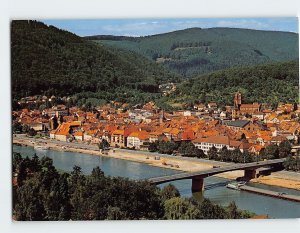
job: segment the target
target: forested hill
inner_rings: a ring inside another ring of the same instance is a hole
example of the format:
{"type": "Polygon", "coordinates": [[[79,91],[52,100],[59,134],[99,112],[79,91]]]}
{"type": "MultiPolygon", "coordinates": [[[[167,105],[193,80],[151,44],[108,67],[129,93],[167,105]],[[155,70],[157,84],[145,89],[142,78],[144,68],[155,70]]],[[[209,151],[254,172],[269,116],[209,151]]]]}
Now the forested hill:
{"type": "Polygon", "coordinates": [[[223,28],[212,28],[208,29],[192,28],[173,32],[143,37],[107,36],[94,36],[86,37],[90,40],[94,40],[102,44],[109,45],[137,52],[158,63],[162,63],[166,67],[173,71],[186,76],[193,76],[227,68],[238,66],[243,66],[268,63],[279,61],[286,61],[298,59],[298,33],[271,31],[265,31],[245,29],[223,28]]]}
{"type": "Polygon", "coordinates": [[[143,102],[145,98],[151,98],[159,92],[158,85],[174,79],[174,75],[167,72],[161,67],[145,58],[133,52],[119,50],[95,43],[76,36],[76,35],[36,21],[21,21],[12,21],[11,28],[11,57],[12,79],[12,90],[13,98],[17,98],[36,94],[65,96],[80,93],[84,96],[105,100],[125,100],[129,102],[143,102]]]}
{"type": "Polygon", "coordinates": [[[252,102],[267,103],[274,106],[279,102],[285,102],[294,103],[298,102],[299,94],[299,64],[298,59],[294,61],[286,62],[279,62],[271,64],[262,65],[258,65],[250,67],[242,67],[213,72],[209,74],[202,75],[185,81],[179,86],[173,96],[169,96],[165,101],[171,105],[178,103],[189,103],[191,106],[195,103],[199,102],[206,103],[210,101],[216,101],[220,106],[228,105],[232,105],[234,93],[238,91],[242,92],[242,99],[243,103],[254,103],[252,102]]]}

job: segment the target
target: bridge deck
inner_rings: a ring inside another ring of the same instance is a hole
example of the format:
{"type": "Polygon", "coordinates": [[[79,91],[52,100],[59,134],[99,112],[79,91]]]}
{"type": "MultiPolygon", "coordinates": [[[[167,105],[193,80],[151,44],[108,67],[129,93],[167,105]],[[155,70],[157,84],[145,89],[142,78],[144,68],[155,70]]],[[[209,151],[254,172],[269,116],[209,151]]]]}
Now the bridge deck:
{"type": "Polygon", "coordinates": [[[172,175],[168,176],[159,177],[151,178],[148,181],[153,184],[159,184],[177,180],[188,179],[199,176],[203,177],[203,178],[217,174],[226,172],[238,170],[255,169],[261,167],[274,165],[283,163],[286,159],[277,159],[273,160],[263,161],[250,163],[240,164],[235,164],[218,168],[214,168],[207,170],[203,171],[191,172],[186,172],[172,175]]]}

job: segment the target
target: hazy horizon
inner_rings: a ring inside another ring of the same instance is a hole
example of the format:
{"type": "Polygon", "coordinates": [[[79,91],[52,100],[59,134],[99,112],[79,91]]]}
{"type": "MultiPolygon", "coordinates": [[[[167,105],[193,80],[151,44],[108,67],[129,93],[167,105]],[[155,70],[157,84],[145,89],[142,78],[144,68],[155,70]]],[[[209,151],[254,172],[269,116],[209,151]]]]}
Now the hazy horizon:
{"type": "Polygon", "coordinates": [[[147,36],[165,33],[192,28],[199,28],[203,29],[216,28],[234,28],[258,30],[271,31],[276,31],[298,33],[298,17],[279,17],[275,18],[208,18],[180,19],[95,19],[73,20],[61,20],[57,19],[51,20],[40,20],[48,25],[52,25],[61,29],[67,30],[80,36],[104,35],[125,36],[132,36],[134,37],[147,36]]]}

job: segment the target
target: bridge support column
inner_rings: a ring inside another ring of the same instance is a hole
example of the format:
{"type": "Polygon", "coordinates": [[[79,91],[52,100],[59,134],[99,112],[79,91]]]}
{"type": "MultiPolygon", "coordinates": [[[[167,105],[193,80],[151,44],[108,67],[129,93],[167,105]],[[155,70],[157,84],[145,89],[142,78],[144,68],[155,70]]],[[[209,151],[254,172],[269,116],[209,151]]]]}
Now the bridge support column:
{"type": "Polygon", "coordinates": [[[192,192],[203,192],[204,190],[204,178],[200,176],[196,176],[198,177],[193,177],[192,180],[192,192]]]}
{"type": "Polygon", "coordinates": [[[246,180],[250,180],[256,178],[256,169],[246,169],[244,172],[244,177],[246,180]]]}

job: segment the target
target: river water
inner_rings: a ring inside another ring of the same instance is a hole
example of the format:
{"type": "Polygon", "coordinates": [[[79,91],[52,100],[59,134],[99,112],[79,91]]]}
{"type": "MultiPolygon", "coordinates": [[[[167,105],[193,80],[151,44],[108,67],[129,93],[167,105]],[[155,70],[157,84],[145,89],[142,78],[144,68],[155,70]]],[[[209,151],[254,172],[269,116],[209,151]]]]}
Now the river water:
{"type": "MultiPolygon", "coordinates": [[[[32,147],[25,147],[13,145],[13,151],[21,153],[24,156],[32,157],[35,153],[40,157],[45,155],[53,159],[54,166],[59,170],[67,171],[67,172],[71,171],[74,165],[81,166],[83,174],[90,174],[94,167],[99,166],[104,173],[109,176],[116,176],[127,177],[131,179],[145,179],[160,176],[173,174],[181,172],[169,169],[156,167],[145,164],[125,160],[106,157],[100,157],[87,154],[69,152],[55,151],[50,150],[44,151],[40,150],[36,150],[32,147]]],[[[227,205],[232,201],[234,201],[240,209],[248,210],[257,214],[262,214],[267,215],[271,218],[300,218],[300,203],[264,196],[243,191],[232,190],[222,186],[217,187],[206,190],[202,193],[191,193],[191,180],[181,180],[172,182],[183,196],[189,197],[193,195],[195,198],[200,199],[204,197],[209,198],[212,202],[223,205],[227,205]]],[[[300,191],[259,184],[248,184],[253,186],[290,194],[300,195],[300,191]]],[[[205,185],[220,183],[227,181],[226,179],[217,177],[209,177],[205,179],[205,185]]]]}

